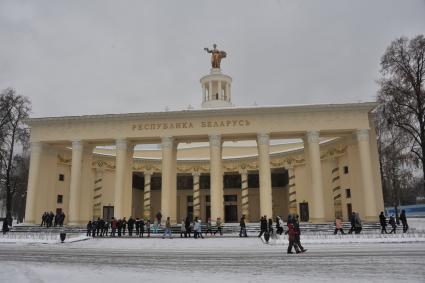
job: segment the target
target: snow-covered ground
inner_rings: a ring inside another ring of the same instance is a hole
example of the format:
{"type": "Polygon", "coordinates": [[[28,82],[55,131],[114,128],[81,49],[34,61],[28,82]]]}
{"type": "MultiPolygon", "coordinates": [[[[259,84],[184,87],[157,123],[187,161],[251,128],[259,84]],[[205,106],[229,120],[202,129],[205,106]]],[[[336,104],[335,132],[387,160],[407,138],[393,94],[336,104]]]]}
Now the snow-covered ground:
{"type": "Polygon", "coordinates": [[[192,239],[179,238],[167,239],[154,238],[146,239],[106,239],[98,238],[70,243],[58,244],[22,244],[0,243],[0,282],[100,282],[104,283],[149,281],[154,282],[283,282],[291,280],[302,282],[395,282],[424,282],[425,242],[371,242],[345,243],[338,238],[326,243],[310,242],[306,239],[302,239],[304,246],[308,251],[303,254],[286,254],[287,241],[266,245],[258,237],[240,238],[222,238],[192,239]]]}

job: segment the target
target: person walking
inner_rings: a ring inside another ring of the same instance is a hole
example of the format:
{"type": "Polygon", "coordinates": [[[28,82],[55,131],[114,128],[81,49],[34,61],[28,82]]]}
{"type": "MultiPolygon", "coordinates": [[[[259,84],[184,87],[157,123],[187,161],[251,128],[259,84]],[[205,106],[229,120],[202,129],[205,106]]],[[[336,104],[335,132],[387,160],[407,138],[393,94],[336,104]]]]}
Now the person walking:
{"type": "Polygon", "coordinates": [[[299,216],[296,214],[294,217],[293,221],[293,225],[295,232],[295,244],[301,252],[303,252],[307,251],[307,249],[303,249],[305,248],[301,245],[300,238],[301,233],[299,221],[299,216]]]}
{"type": "Polygon", "coordinates": [[[266,216],[262,216],[264,217],[261,217],[260,222],[260,234],[257,236],[260,237],[265,233],[267,232],[267,220],[266,216]]]}
{"type": "Polygon", "coordinates": [[[276,233],[280,235],[282,235],[283,231],[283,223],[282,219],[278,216],[276,216],[276,233]]]}
{"type": "MultiPolygon", "coordinates": [[[[142,217],[139,221],[139,237],[144,237],[145,225],[144,219],[142,217]]],[[[150,236],[150,232],[149,230],[149,234],[150,236]]]]}
{"type": "Polygon", "coordinates": [[[115,237],[115,235],[117,228],[118,224],[117,220],[113,217],[112,216],[111,225],[111,237],[115,237]]]}
{"type": "Polygon", "coordinates": [[[151,224],[150,219],[147,219],[146,224],[146,229],[148,236],[147,235],[148,239],[150,237],[151,229],[151,224]]]}
{"type": "Polygon", "coordinates": [[[245,220],[245,215],[242,215],[241,219],[240,220],[240,232],[239,237],[247,237],[246,225],[245,220]]]}
{"type": "Polygon", "coordinates": [[[122,233],[123,223],[122,219],[119,219],[117,222],[118,237],[121,237],[122,233]]]}
{"type": "Polygon", "coordinates": [[[287,224],[288,228],[288,242],[289,242],[287,250],[287,254],[293,254],[292,250],[293,246],[297,254],[301,252],[298,247],[295,243],[295,234],[296,234],[293,223],[291,223],[291,222],[287,224]]]}
{"type": "Polygon", "coordinates": [[[91,236],[92,226],[92,221],[89,221],[86,226],[86,235],[87,237],[91,236]]]}
{"type": "Polygon", "coordinates": [[[222,237],[223,234],[222,229],[222,224],[221,219],[219,216],[216,221],[216,231],[214,233],[215,236],[218,231],[222,237]]]}
{"type": "Polygon", "coordinates": [[[211,218],[208,218],[206,225],[206,235],[207,235],[209,231],[212,237],[213,234],[212,227],[211,218]]]}
{"type": "Polygon", "coordinates": [[[197,239],[199,237],[204,238],[202,234],[202,229],[201,220],[196,217],[194,223],[194,238],[197,239]]]}
{"type": "Polygon", "coordinates": [[[387,221],[383,211],[382,210],[379,216],[380,223],[381,229],[381,234],[388,234],[387,229],[386,231],[387,221]]]}
{"type": "Polygon", "coordinates": [[[389,234],[393,233],[396,234],[396,227],[397,227],[395,219],[392,214],[389,219],[389,224],[391,225],[392,229],[389,233],[389,234]]]}
{"type": "Polygon", "coordinates": [[[140,230],[140,219],[137,217],[136,216],[135,222],[136,236],[139,236],[140,230]]]}
{"type": "Polygon", "coordinates": [[[406,213],[405,210],[402,210],[400,215],[399,218],[399,219],[402,223],[403,229],[403,233],[406,233],[409,227],[407,223],[406,213]]]}
{"type": "Polygon", "coordinates": [[[362,222],[358,212],[356,213],[355,214],[355,234],[360,234],[362,230],[362,222]]]}
{"type": "Polygon", "coordinates": [[[185,228],[186,232],[185,237],[187,237],[187,235],[190,239],[191,235],[190,237],[191,229],[191,222],[189,216],[187,216],[185,220],[185,228]]]}
{"type": "Polygon", "coordinates": [[[127,223],[128,225],[128,232],[130,237],[132,237],[133,232],[134,228],[135,221],[134,220],[132,217],[131,215],[127,223]]]}
{"type": "Polygon", "coordinates": [[[108,237],[108,232],[110,224],[108,221],[105,221],[104,228],[102,232],[102,236],[108,237]]]}
{"type": "Polygon", "coordinates": [[[342,228],[342,221],[338,216],[335,220],[335,227],[334,234],[335,236],[338,232],[339,230],[343,236],[345,234],[342,228]]]}
{"type": "Polygon", "coordinates": [[[127,222],[126,217],[123,217],[121,224],[122,226],[122,235],[125,235],[127,226],[127,222]]]}
{"type": "Polygon", "coordinates": [[[163,239],[167,236],[165,235],[169,235],[170,240],[172,237],[171,230],[171,226],[170,217],[167,217],[167,219],[165,225],[164,233],[162,237],[163,239]]]}
{"type": "Polygon", "coordinates": [[[351,226],[349,231],[348,234],[352,234],[355,230],[356,217],[355,212],[352,212],[352,213],[350,217],[350,222],[351,226]]]}
{"type": "Polygon", "coordinates": [[[187,238],[187,234],[186,229],[185,219],[182,219],[181,226],[181,228],[180,237],[183,238],[183,234],[185,238],[187,238]]]}
{"type": "Polygon", "coordinates": [[[2,226],[2,230],[4,236],[9,230],[9,228],[7,218],[4,218],[3,221],[2,226]]]}

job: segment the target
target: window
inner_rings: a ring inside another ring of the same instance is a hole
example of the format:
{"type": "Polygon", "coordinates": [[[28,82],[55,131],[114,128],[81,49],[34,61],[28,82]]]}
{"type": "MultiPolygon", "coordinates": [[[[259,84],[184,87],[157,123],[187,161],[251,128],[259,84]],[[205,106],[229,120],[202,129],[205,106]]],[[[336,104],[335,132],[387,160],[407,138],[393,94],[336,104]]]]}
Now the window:
{"type": "Polygon", "coordinates": [[[344,166],[344,174],[348,174],[349,172],[348,166],[344,166]]]}
{"type": "Polygon", "coordinates": [[[193,196],[187,196],[187,201],[188,203],[192,203],[193,201],[193,196]]]}
{"type": "Polygon", "coordinates": [[[224,201],[227,202],[236,202],[237,200],[237,195],[224,195],[224,201]]]}
{"type": "Polygon", "coordinates": [[[63,204],[63,195],[57,195],[57,203],[61,204],[62,202],[63,204]]]}
{"type": "Polygon", "coordinates": [[[206,201],[207,203],[210,202],[210,195],[206,195],[206,201]]]}
{"type": "Polygon", "coordinates": [[[64,174],[59,174],[59,181],[64,181],[64,174]]]}
{"type": "Polygon", "coordinates": [[[344,190],[346,191],[346,198],[351,198],[351,190],[349,189],[344,190]]]}

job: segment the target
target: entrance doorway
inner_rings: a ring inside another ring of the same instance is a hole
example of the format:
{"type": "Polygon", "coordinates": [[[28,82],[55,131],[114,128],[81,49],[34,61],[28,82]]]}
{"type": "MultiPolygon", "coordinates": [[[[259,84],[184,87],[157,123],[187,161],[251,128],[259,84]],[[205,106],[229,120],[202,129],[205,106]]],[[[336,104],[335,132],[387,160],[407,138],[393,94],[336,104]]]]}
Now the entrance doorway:
{"type": "Polygon", "coordinates": [[[114,218],[114,206],[103,206],[103,218],[105,221],[109,221],[113,216],[114,218]]]}
{"type": "Polygon", "coordinates": [[[304,202],[299,204],[300,210],[300,221],[305,222],[309,221],[309,209],[308,202],[304,202]]]}
{"type": "Polygon", "coordinates": [[[225,221],[226,223],[233,222],[238,222],[237,211],[238,206],[236,205],[225,205],[225,221]]]}

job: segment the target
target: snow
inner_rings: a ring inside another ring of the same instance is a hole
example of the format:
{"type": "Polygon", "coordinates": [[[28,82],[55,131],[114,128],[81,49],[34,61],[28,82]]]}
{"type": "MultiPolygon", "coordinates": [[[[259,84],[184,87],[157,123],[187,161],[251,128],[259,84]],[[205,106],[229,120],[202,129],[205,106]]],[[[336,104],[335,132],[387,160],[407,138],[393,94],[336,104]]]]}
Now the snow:
{"type": "MultiPolygon", "coordinates": [[[[0,233],[0,243],[11,243],[32,244],[36,243],[43,244],[54,244],[61,243],[60,236],[56,233],[16,233],[10,232],[4,235],[0,233]]],[[[70,243],[90,239],[84,235],[76,234],[67,234],[64,243],[70,243]]]]}

